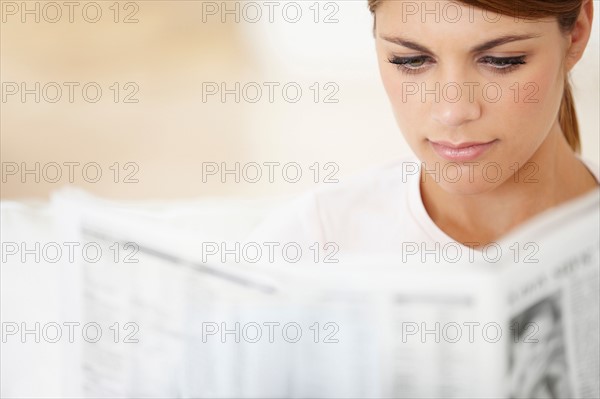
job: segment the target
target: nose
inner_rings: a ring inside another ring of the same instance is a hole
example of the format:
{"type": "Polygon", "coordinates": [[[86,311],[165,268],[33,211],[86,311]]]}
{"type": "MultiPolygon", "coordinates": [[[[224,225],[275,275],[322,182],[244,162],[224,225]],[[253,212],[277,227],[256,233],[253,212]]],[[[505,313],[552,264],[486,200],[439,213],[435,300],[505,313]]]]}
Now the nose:
{"type": "Polygon", "coordinates": [[[481,106],[477,94],[477,88],[480,87],[477,83],[469,82],[458,83],[458,81],[445,81],[447,82],[436,84],[440,91],[431,108],[431,115],[434,120],[442,125],[450,127],[456,127],[471,121],[478,119],[481,115],[481,106]]]}

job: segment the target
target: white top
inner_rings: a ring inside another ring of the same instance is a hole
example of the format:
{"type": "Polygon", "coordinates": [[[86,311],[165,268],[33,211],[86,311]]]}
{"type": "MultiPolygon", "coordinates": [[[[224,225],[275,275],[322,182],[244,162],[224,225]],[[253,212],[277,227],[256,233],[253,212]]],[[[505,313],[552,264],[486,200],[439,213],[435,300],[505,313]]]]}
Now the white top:
{"type": "MultiPolygon", "coordinates": [[[[343,183],[310,191],[273,212],[268,218],[253,231],[248,240],[258,243],[269,241],[283,244],[291,242],[298,243],[304,251],[316,242],[323,243],[332,242],[338,245],[341,254],[356,252],[399,253],[403,252],[403,243],[415,243],[428,249],[441,248],[435,246],[437,242],[442,248],[446,244],[460,245],[464,250],[470,250],[444,233],[432,220],[425,209],[420,192],[420,161],[411,157],[371,169],[343,183]]],[[[598,168],[589,162],[582,160],[596,179],[600,181],[598,168]]]]}

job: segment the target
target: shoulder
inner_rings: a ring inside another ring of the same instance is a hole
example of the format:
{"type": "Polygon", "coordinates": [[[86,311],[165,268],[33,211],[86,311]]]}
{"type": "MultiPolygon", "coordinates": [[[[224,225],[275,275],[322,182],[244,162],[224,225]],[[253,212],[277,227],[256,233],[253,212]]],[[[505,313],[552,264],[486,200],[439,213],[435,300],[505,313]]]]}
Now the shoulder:
{"type": "Polygon", "coordinates": [[[382,211],[386,208],[378,207],[397,201],[406,194],[410,186],[419,175],[419,163],[415,158],[407,157],[371,167],[353,176],[333,185],[315,190],[312,195],[316,206],[322,210],[327,209],[329,214],[335,214],[343,210],[348,211],[357,209],[375,211],[382,211]]]}
{"type": "Polygon", "coordinates": [[[408,196],[408,190],[419,177],[419,163],[416,158],[407,157],[373,166],[348,178],[340,178],[340,182],[328,184],[299,195],[272,212],[251,236],[256,237],[275,236],[279,238],[308,238],[312,241],[325,241],[350,234],[358,235],[360,230],[373,232],[373,225],[379,223],[388,224],[393,221],[397,221],[398,214],[402,212],[408,196]]]}

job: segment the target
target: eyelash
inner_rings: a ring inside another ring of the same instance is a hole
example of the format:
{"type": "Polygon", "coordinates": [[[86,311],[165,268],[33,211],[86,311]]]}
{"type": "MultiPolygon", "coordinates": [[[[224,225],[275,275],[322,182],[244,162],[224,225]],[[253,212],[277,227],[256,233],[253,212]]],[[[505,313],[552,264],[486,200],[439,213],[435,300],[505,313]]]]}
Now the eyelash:
{"type": "MultiPolygon", "coordinates": [[[[525,60],[526,56],[510,57],[498,57],[486,56],[480,59],[485,64],[492,65],[493,72],[499,74],[507,74],[517,69],[522,65],[526,64],[525,60]]],[[[408,67],[407,65],[413,62],[424,62],[430,59],[430,56],[400,57],[394,56],[387,60],[391,63],[396,65],[401,72],[409,75],[421,73],[424,68],[422,66],[414,68],[408,67]]]]}

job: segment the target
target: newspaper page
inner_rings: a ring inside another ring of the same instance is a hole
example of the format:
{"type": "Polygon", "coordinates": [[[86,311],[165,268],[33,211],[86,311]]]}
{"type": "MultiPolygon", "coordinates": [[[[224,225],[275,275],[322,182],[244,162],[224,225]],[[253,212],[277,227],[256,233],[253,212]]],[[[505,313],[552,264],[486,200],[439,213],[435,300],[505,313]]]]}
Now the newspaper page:
{"type": "Polygon", "coordinates": [[[80,242],[93,243],[99,248],[82,260],[79,274],[81,289],[69,302],[80,304],[81,323],[97,334],[71,355],[74,375],[79,374],[80,384],[73,390],[86,397],[447,397],[495,397],[500,388],[501,366],[487,359],[502,357],[499,323],[494,320],[496,296],[492,295],[496,274],[491,268],[461,267],[436,264],[404,264],[394,257],[368,255],[325,265],[310,262],[288,267],[282,265],[206,264],[199,255],[198,246],[206,237],[187,233],[91,199],[68,200],[64,209],[79,219],[71,227],[78,231],[80,242]],[[94,252],[111,255],[98,257],[94,252]]]}
{"type": "Polygon", "coordinates": [[[600,398],[599,338],[600,290],[599,270],[600,266],[600,196],[597,190],[583,198],[541,217],[510,239],[512,243],[520,242],[523,250],[519,253],[515,247],[509,252],[515,263],[508,266],[504,277],[505,293],[504,298],[510,317],[508,328],[511,334],[507,352],[508,367],[506,384],[509,388],[508,396],[512,398],[600,398]],[[518,257],[525,261],[517,264],[518,257]]]}
{"type": "Polygon", "coordinates": [[[504,257],[496,264],[405,263],[387,254],[362,254],[330,264],[300,263],[294,265],[227,263],[204,263],[198,247],[205,237],[89,200],[67,201],[70,215],[79,215],[71,227],[81,242],[95,243],[106,256],[83,259],[79,269],[79,291],[71,289],[67,300],[78,309],[89,339],[76,349],[69,348],[69,393],[86,397],[443,397],[597,397],[598,279],[597,195],[547,214],[502,242],[504,257]],[[537,244],[538,253],[512,251],[516,242],[520,251],[530,250],[529,243],[537,244]]]}

